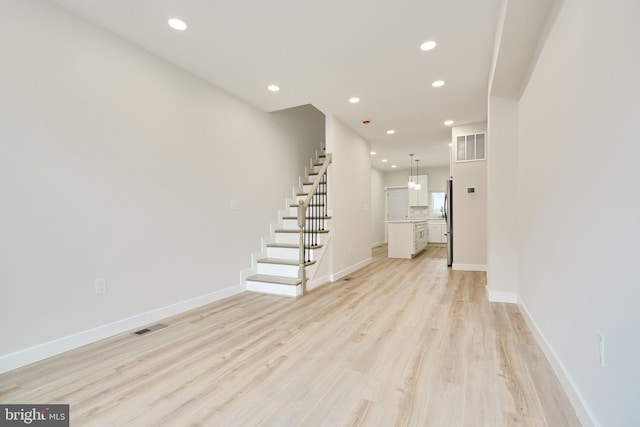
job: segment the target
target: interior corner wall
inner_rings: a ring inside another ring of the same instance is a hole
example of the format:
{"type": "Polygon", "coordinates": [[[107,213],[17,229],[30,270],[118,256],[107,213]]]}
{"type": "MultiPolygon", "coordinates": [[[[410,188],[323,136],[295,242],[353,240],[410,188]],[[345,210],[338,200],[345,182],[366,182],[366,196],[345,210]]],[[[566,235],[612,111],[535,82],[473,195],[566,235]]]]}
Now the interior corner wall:
{"type": "Polygon", "coordinates": [[[308,104],[276,111],[269,113],[269,117],[273,122],[276,128],[286,132],[283,138],[288,147],[288,159],[291,163],[284,169],[284,173],[291,175],[295,179],[289,183],[291,187],[297,186],[299,176],[304,178],[306,171],[309,167],[311,161],[317,160],[317,155],[321,154],[326,140],[325,132],[326,130],[325,117],[323,113],[312,105],[308,104]],[[292,168],[296,168],[296,174],[292,173],[292,168]]]}
{"type": "Polygon", "coordinates": [[[615,0],[605,4],[598,0],[565,0],[550,31],[519,104],[518,183],[519,298],[522,306],[583,404],[589,418],[582,418],[584,425],[630,427],[640,425],[640,323],[638,273],[638,243],[640,239],[640,200],[638,196],[638,164],[640,145],[632,129],[640,116],[640,87],[638,80],[640,57],[637,42],[640,38],[640,2],[615,0]],[[602,345],[597,335],[604,337],[602,345]]]}
{"type": "Polygon", "coordinates": [[[332,245],[331,249],[332,269],[331,280],[336,281],[371,262],[371,167],[369,143],[341,122],[334,115],[327,115],[326,122],[327,151],[333,154],[333,159],[329,174],[329,209],[332,213],[332,245]]]}
{"type": "Polygon", "coordinates": [[[290,111],[279,114],[266,114],[170,64],[49,2],[4,0],[0,4],[0,49],[4,58],[0,70],[0,337],[0,370],[6,358],[49,343],[75,337],[74,345],[86,344],[77,335],[189,301],[241,291],[240,271],[250,266],[252,252],[260,250],[261,237],[266,236],[308,159],[324,137],[324,116],[316,110],[290,111]],[[285,115],[304,116],[313,123],[291,129],[285,115]],[[107,293],[96,296],[94,280],[106,277],[107,293]]]}
{"type": "MultiPolygon", "coordinates": [[[[486,161],[456,162],[454,157],[451,165],[453,181],[453,270],[470,270],[485,271],[487,260],[487,194],[486,161]],[[466,192],[468,188],[475,188],[473,193],[466,192]]],[[[454,127],[452,129],[452,141],[455,148],[456,136],[480,133],[486,133],[487,126],[485,122],[476,124],[454,127]]],[[[492,154],[488,151],[487,157],[492,154]]]]}
{"type": "Polygon", "coordinates": [[[517,302],[518,264],[518,251],[517,206],[518,192],[517,183],[518,159],[517,154],[518,132],[518,101],[491,95],[489,99],[487,141],[487,281],[488,294],[491,301],[517,302]]]}
{"type": "Polygon", "coordinates": [[[377,169],[371,167],[371,246],[374,247],[385,243],[385,201],[384,178],[384,173],[377,169]]]}

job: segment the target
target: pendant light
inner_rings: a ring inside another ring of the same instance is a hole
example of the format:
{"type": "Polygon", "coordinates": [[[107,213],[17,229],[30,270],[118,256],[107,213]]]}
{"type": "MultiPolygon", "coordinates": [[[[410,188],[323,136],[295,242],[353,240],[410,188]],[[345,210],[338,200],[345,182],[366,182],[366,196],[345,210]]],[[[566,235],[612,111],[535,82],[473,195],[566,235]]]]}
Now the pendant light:
{"type": "Polygon", "coordinates": [[[415,188],[415,184],[412,179],[412,170],[413,158],[414,154],[410,154],[410,174],[409,181],[407,186],[409,189],[413,189],[415,188]]]}
{"type": "Polygon", "coordinates": [[[420,190],[421,188],[421,184],[419,184],[419,180],[418,165],[419,159],[416,159],[416,183],[414,187],[415,190],[420,190]]]}

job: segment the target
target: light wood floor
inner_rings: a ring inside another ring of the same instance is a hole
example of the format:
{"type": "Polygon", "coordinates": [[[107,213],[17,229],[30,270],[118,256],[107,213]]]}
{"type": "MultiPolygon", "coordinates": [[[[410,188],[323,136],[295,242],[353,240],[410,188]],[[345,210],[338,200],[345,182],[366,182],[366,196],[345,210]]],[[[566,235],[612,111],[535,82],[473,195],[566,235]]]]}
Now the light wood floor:
{"type": "Polygon", "coordinates": [[[451,271],[446,267],[445,248],[430,248],[412,260],[386,259],[386,247],[374,249],[374,264],[352,274],[350,280],[329,284],[297,300],[247,293],[166,320],[170,327],[142,336],[124,334],[0,376],[0,403],[69,403],[72,426],[317,426],[425,426],[444,427],[467,426],[580,426],[579,422],[543,354],[535,342],[516,306],[486,301],[484,273],[451,271]]]}

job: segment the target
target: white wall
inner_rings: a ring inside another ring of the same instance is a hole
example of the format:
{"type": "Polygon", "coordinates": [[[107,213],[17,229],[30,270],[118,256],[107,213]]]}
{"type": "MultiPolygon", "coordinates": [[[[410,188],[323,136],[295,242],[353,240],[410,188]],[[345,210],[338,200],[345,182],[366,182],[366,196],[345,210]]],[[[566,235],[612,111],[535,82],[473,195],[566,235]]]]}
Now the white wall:
{"type": "Polygon", "coordinates": [[[518,189],[516,176],[518,168],[517,146],[518,138],[518,101],[490,95],[488,109],[487,166],[487,285],[489,297],[492,301],[517,302],[518,266],[518,254],[514,249],[518,243],[517,212],[518,189]]]}
{"type": "MultiPolygon", "coordinates": [[[[453,270],[475,270],[482,271],[486,270],[487,257],[486,252],[487,204],[486,161],[456,162],[454,157],[451,164],[453,183],[453,270]],[[475,193],[467,193],[468,187],[474,187],[475,193]]],[[[458,135],[486,133],[486,123],[452,127],[452,140],[455,149],[455,142],[458,135]]],[[[491,155],[488,151],[487,158],[491,155]]]]}
{"type": "Polygon", "coordinates": [[[385,215],[385,206],[384,173],[377,169],[371,167],[371,246],[377,246],[385,243],[385,232],[384,221],[386,220],[385,215]]]}
{"type": "MultiPolygon", "coordinates": [[[[20,350],[129,319],[121,328],[171,311],[153,312],[166,307],[187,308],[240,290],[240,271],[250,265],[250,254],[260,249],[260,238],[266,234],[308,159],[324,136],[323,115],[310,107],[268,115],[47,2],[4,0],[0,5],[0,49],[3,58],[0,70],[0,341],[0,371],[25,362],[20,350]],[[107,278],[108,293],[96,297],[94,279],[107,278]],[[290,129],[291,119],[305,117],[310,123],[290,129]],[[231,200],[236,200],[239,210],[231,210],[231,200]]],[[[91,332],[94,340],[118,331],[116,326],[91,332]]],[[[76,336],[73,346],[87,343],[76,336]]]]}
{"type": "Polygon", "coordinates": [[[640,145],[632,129],[640,116],[640,51],[636,43],[640,38],[640,2],[617,0],[605,3],[595,0],[565,0],[519,104],[518,188],[519,244],[519,297],[523,306],[584,404],[594,425],[624,427],[640,426],[640,324],[638,272],[638,243],[640,239],[640,199],[638,195],[640,145]],[[605,367],[599,366],[597,331],[605,337],[605,367]]]}
{"type": "MultiPolygon", "coordinates": [[[[284,144],[288,145],[288,158],[293,163],[281,172],[297,178],[290,183],[291,187],[297,185],[298,177],[304,178],[306,170],[310,167],[310,162],[317,159],[317,154],[321,154],[326,139],[325,135],[326,127],[324,114],[312,105],[309,104],[272,112],[267,115],[279,131],[284,131],[284,144]]],[[[268,172],[272,173],[278,173],[273,166],[268,172]]]]}
{"type": "Polygon", "coordinates": [[[327,141],[327,151],[333,153],[333,160],[329,177],[329,209],[333,212],[332,227],[332,234],[333,244],[331,248],[332,271],[331,280],[337,280],[371,262],[371,168],[369,143],[359,136],[333,116],[327,115],[326,119],[327,125],[326,135],[327,141]]]}

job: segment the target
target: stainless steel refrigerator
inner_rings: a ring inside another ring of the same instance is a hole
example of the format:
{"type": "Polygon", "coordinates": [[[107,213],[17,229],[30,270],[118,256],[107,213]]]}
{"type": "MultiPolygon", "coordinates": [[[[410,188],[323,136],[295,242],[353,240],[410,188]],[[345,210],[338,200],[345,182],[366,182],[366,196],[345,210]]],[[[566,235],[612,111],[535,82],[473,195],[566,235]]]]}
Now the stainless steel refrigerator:
{"type": "Polygon", "coordinates": [[[446,230],[447,242],[447,265],[452,267],[453,259],[453,191],[453,179],[448,179],[446,185],[446,189],[444,206],[444,210],[447,232],[446,230]]]}

